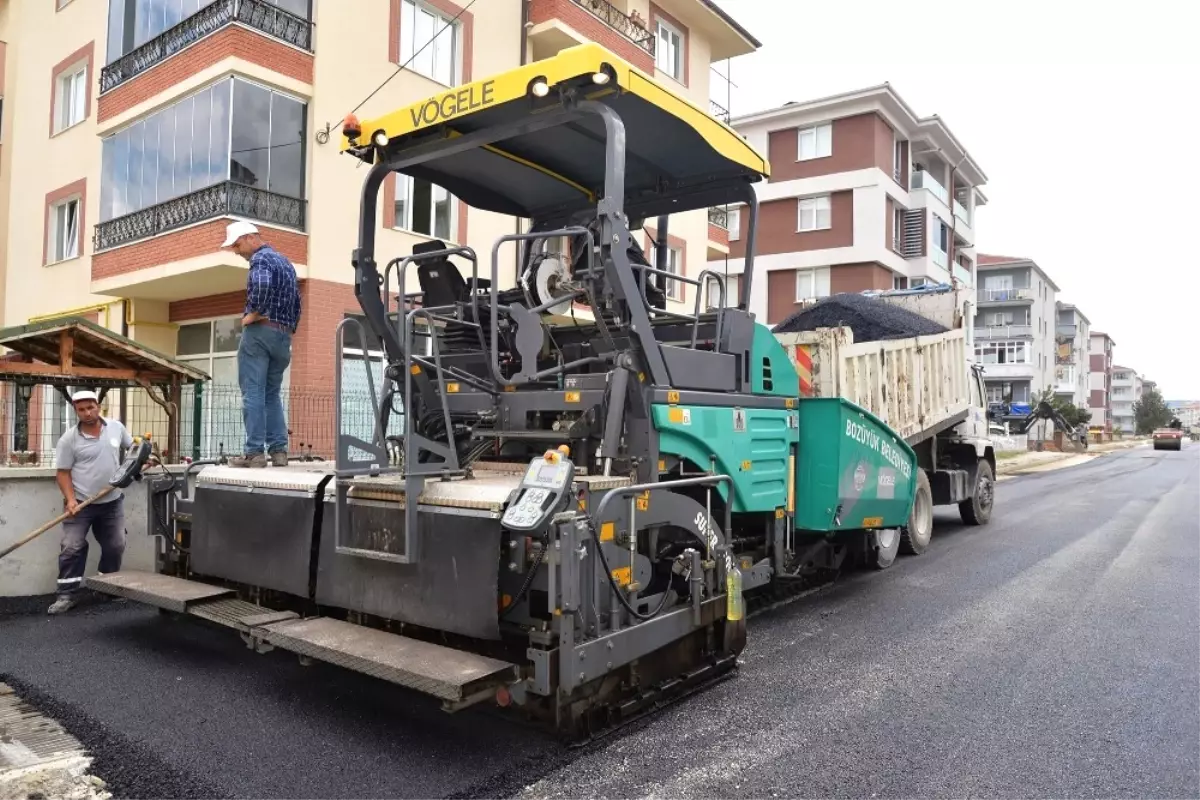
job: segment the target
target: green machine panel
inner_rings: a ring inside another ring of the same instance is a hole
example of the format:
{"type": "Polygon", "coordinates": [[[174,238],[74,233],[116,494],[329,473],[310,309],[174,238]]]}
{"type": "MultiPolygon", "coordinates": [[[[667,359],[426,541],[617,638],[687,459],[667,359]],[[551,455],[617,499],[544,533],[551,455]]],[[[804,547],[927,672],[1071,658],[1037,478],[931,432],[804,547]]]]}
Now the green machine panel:
{"type": "MultiPolygon", "coordinates": [[[[770,511],[786,506],[788,492],[789,456],[798,433],[798,419],[796,410],[740,408],[657,404],[652,407],[653,424],[659,433],[659,453],[687,459],[701,470],[712,468],[717,472],[730,475],[735,486],[734,512],[770,511]]],[[[720,491],[724,499],[728,491],[723,484],[720,491]]]]}
{"type": "Polygon", "coordinates": [[[867,411],[844,399],[836,398],[801,398],[798,404],[799,426],[799,448],[797,462],[795,528],[826,532],[867,528],[896,527],[906,524],[914,498],[917,468],[915,452],[884,423],[867,411]]]}

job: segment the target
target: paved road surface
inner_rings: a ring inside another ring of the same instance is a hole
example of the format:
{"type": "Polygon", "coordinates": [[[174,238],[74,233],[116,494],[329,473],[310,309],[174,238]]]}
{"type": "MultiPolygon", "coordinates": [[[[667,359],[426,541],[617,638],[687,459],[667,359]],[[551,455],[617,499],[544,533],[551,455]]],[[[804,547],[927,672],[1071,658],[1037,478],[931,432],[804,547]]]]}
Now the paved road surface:
{"type": "Polygon", "coordinates": [[[1134,449],[1061,471],[1017,477],[999,484],[997,516],[989,528],[966,528],[942,514],[931,551],[880,574],[859,574],[816,596],[755,619],[740,675],[591,751],[567,753],[545,739],[483,713],[446,717],[422,698],[328,666],[301,667],[285,654],[252,655],[229,632],[176,624],[136,606],[105,605],[62,620],[10,612],[0,615],[0,679],[14,682],[65,722],[99,757],[94,769],[121,796],[467,796],[517,792],[529,797],[630,796],[1107,796],[1200,797],[1200,446],[1179,453],[1134,449]]]}

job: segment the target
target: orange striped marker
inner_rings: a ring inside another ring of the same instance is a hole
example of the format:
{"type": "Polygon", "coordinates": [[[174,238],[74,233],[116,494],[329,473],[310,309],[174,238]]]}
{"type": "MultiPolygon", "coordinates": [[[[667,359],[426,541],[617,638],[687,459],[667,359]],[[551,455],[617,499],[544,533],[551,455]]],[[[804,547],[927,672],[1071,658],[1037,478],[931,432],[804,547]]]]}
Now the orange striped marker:
{"type": "Polygon", "coordinates": [[[794,361],[799,377],[800,395],[806,397],[813,397],[812,372],[812,359],[807,346],[801,345],[794,345],[794,361]]]}

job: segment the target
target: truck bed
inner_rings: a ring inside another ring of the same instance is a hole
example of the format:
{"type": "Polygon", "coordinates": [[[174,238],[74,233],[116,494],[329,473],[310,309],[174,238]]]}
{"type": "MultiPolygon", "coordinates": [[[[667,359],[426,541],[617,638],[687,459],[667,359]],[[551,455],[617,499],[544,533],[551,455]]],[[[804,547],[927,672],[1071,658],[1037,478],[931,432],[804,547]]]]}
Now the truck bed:
{"type": "Polygon", "coordinates": [[[967,418],[971,403],[969,372],[965,350],[965,333],[961,328],[934,335],[856,343],[848,327],[793,333],[775,334],[802,375],[811,373],[809,397],[842,397],[869,411],[889,426],[911,446],[967,418]]]}

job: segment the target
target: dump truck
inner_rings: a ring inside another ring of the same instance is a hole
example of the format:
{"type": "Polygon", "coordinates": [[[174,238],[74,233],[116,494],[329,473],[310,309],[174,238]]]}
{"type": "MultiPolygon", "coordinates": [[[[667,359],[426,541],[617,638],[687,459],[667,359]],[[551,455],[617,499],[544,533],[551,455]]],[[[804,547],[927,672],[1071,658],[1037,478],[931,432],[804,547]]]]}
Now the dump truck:
{"type": "Polygon", "coordinates": [[[753,185],[769,176],[769,163],[731,128],[600,46],[588,43],[368,120],[345,119],[341,147],[349,166],[365,164],[356,245],[348,259],[366,327],[382,345],[388,363],[380,386],[364,363],[375,418],[370,432],[353,435],[343,423],[342,358],[349,330],[359,342],[367,332],[355,317],[339,322],[334,347],[337,442],[329,460],[252,470],[196,461],[185,474],[151,478],[148,530],[159,539],[156,570],[94,576],[89,587],[233,630],[256,652],[277,649],[336,664],[439,698],[448,712],[492,701],[578,739],[609,728],[732,672],[746,641],[746,606],[799,593],[911,523],[915,496],[931,491],[917,451],[871,409],[841,395],[801,397],[798,374],[782,344],[741,303],[726,306],[723,276],[710,270],[676,276],[663,259],[671,215],[729,203],[745,203],[748,249],[742,298],[750,297],[758,207],[753,185]],[[430,241],[402,254],[376,252],[380,189],[395,172],[433,182],[474,208],[527,220],[525,231],[500,236],[482,256],[469,246],[430,241]],[[696,287],[692,308],[668,303],[667,279],[696,287]],[[635,233],[649,219],[656,228],[658,259],[643,251],[635,233]],[[714,283],[722,301],[701,311],[699,288],[714,283]],[[500,253],[515,252],[516,275],[502,280],[500,253]],[[429,348],[413,345],[423,331],[429,348]]]}
{"type": "MultiPolygon", "coordinates": [[[[916,497],[912,518],[902,531],[900,550],[918,555],[927,549],[932,535],[932,506],[957,504],[962,520],[969,525],[987,525],[993,510],[996,461],[984,399],[983,370],[967,357],[962,290],[943,285],[921,290],[873,292],[866,295],[873,303],[882,303],[912,312],[945,329],[943,333],[857,342],[852,328],[841,326],[794,332],[774,332],[800,374],[802,397],[841,398],[865,409],[890,427],[916,453],[918,466],[916,497]]],[[[855,302],[857,313],[870,314],[871,303],[855,302]]]]}

